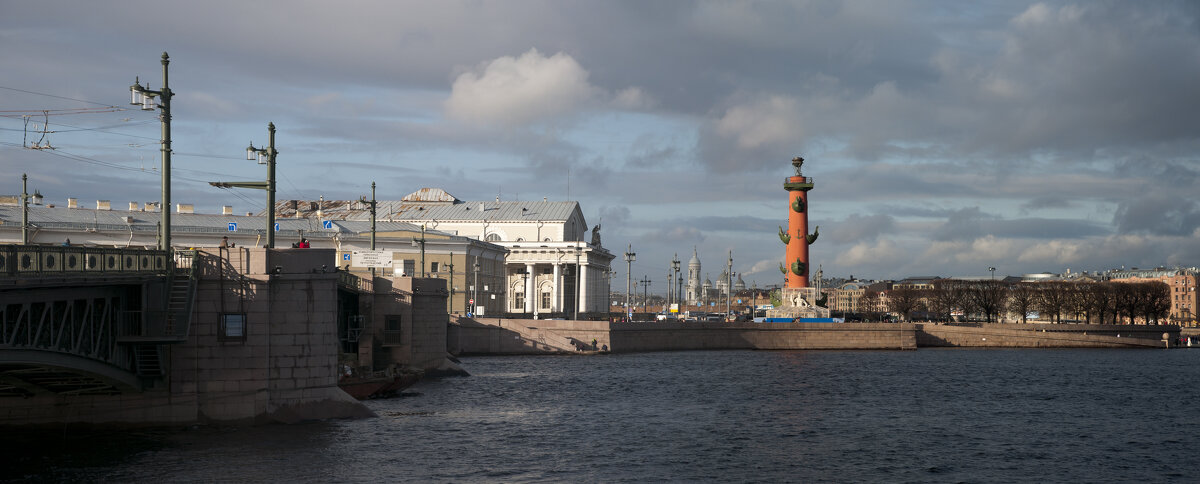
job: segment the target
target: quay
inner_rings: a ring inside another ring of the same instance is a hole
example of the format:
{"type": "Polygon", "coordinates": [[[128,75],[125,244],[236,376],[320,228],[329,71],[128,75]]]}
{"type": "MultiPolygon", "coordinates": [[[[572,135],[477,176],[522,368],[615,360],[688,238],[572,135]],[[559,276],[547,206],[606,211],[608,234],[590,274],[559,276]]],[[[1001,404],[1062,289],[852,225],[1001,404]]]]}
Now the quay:
{"type": "Polygon", "coordinates": [[[910,350],[938,347],[976,348],[1172,348],[1181,334],[1178,326],[1160,325],[1011,324],[861,323],[730,323],[708,322],[619,322],[480,318],[450,318],[447,349],[456,354],[556,354],[577,352],[579,347],[589,347],[593,340],[615,353],[662,351],[745,349],[768,350],[910,350]]]}

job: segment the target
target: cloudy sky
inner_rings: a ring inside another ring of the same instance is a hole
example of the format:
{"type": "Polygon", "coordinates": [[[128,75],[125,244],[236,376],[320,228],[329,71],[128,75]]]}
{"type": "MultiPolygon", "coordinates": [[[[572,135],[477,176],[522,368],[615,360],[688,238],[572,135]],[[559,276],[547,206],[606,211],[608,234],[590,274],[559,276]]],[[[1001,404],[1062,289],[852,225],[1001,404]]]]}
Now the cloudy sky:
{"type": "Polygon", "coordinates": [[[735,271],[761,286],[779,283],[783,247],[775,234],[788,215],[784,178],[791,175],[790,158],[801,154],[817,186],[810,194],[810,220],[822,233],[811,254],[827,275],[893,279],[917,275],[972,276],[1052,272],[1200,264],[1200,6],[1193,2],[731,1],[378,1],[205,2],[0,0],[0,177],[17,194],[23,172],[51,204],[109,198],[115,206],[159,199],[157,113],[126,109],[135,76],[155,90],[161,87],[160,54],[169,52],[174,119],[173,199],[212,214],[228,203],[239,212],[262,210],[263,193],[210,188],[208,180],[263,180],[265,168],[243,159],[247,143],[264,144],[269,120],[278,125],[279,199],[351,199],[368,193],[374,180],[380,199],[395,199],[423,187],[440,187],[463,200],[579,200],[589,224],[601,223],[605,247],[619,254],[630,243],[638,254],[633,277],[649,276],[660,291],[673,253],[686,262],[696,246],[709,276],[716,279],[732,249],[735,271]],[[50,134],[41,137],[42,116],[20,116],[47,110],[50,134]],[[34,142],[55,146],[54,151],[23,149],[34,142]]]}

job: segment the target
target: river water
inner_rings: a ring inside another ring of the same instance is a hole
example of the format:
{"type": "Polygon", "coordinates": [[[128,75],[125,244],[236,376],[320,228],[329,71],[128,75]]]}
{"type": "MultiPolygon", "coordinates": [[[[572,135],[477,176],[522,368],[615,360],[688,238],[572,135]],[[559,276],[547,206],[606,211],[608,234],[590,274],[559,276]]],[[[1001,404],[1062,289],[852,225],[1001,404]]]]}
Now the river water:
{"type": "Polygon", "coordinates": [[[993,350],[923,349],[914,351],[718,351],[547,357],[475,357],[462,360],[473,376],[420,382],[401,397],[367,402],[380,418],[250,428],[88,433],[70,430],[5,435],[0,479],[24,481],[127,482],[390,482],[1002,482],[1035,481],[1065,482],[1200,481],[1200,428],[1192,410],[1200,381],[1200,350],[1020,349],[993,350]]]}

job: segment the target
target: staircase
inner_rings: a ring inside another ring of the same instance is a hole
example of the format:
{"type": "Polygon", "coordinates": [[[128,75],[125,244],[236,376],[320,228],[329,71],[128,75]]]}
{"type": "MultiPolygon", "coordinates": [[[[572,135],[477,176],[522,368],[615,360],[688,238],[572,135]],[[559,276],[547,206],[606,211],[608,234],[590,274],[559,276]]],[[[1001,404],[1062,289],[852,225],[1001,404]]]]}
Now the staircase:
{"type": "Polygon", "coordinates": [[[154,344],[139,344],[133,346],[136,374],[141,377],[160,377],[165,375],[162,358],[162,346],[154,344]]]}
{"type": "Polygon", "coordinates": [[[548,330],[531,327],[505,320],[501,320],[498,325],[505,329],[518,333],[523,340],[534,343],[532,346],[543,351],[556,352],[575,352],[576,348],[574,340],[548,330]]]}
{"type": "Polygon", "coordinates": [[[165,336],[176,336],[185,341],[189,333],[192,305],[194,298],[196,286],[192,267],[176,268],[170,279],[166,316],[165,336]]]}

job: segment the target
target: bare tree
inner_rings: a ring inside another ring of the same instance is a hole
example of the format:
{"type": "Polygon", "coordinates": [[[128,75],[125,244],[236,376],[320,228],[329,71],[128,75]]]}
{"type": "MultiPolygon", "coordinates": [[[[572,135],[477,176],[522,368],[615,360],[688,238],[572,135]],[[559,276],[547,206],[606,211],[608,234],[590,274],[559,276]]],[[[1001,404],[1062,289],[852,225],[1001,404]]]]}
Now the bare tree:
{"type": "Polygon", "coordinates": [[[970,284],[966,293],[967,298],[975,309],[984,314],[987,322],[993,322],[994,316],[998,316],[1005,307],[1007,302],[1007,293],[1004,286],[1001,282],[993,281],[977,281],[970,284]]]}
{"type": "Polygon", "coordinates": [[[888,292],[888,297],[890,310],[899,314],[906,320],[911,321],[911,317],[914,312],[923,308],[923,299],[925,295],[922,291],[909,288],[903,288],[901,289],[894,289],[888,292]]]}
{"type": "Polygon", "coordinates": [[[1031,283],[1019,282],[1010,287],[1009,294],[1010,310],[1020,313],[1021,323],[1027,323],[1027,319],[1028,315],[1033,309],[1037,300],[1037,293],[1031,283]]]}
{"type": "Polygon", "coordinates": [[[1115,312],[1118,318],[1123,315],[1127,318],[1126,324],[1134,324],[1139,307],[1138,297],[1133,283],[1121,282],[1115,282],[1110,285],[1112,292],[1115,312]]]}
{"type": "Polygon", "coordinates": [[[1170,287],[1165,283],[1158,281],[1150,281],[1136,284],[1136,293],[1140,311],[1146,324],[1158,323],[1169,315],[1171,303],[1170,298],[1170,287]]]}
{"type": "Polygon", "coordinates": [[[955,309],[963,309],[966,290],[963,281],[948,279],[940,279],[934,282],[933,289],[929,290],[927,299],[929,308],[935,315],[948,321],[952,321],[952,314],[955,309]]]}
{"type": "Polygon", "coordinates": [[[1041,312],[1049,316],[1052,322],[1056,322],[1061,323],[1061,315],[1067,304],[1067,292],[1068,288],[1064,282],[1053,281],[1038,283],[1038,295],[1036,305],[1041,312]]]}
{"type": "Polygon", "coordinates": [[[880,311],[881,301],[880,293],[875,291],[865,291],[858,301],[860,310],[868,315],[869,320],[873,320],[878,318],[878,312],[880,311]]]}

